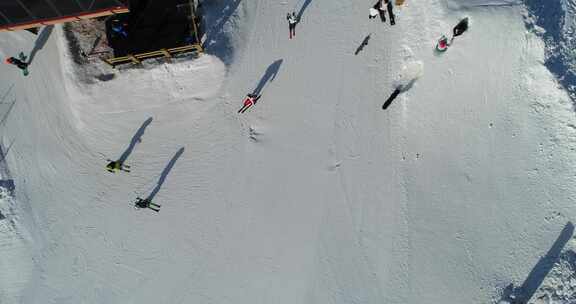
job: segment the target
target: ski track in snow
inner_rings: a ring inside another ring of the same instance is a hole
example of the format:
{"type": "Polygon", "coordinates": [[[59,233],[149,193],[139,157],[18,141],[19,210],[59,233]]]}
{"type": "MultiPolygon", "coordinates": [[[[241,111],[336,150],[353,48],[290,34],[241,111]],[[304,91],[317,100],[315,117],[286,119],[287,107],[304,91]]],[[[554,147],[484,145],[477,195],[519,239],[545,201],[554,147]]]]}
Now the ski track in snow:
{"type": "MultiPolygon", "coordinates": [[[[15,200],[0,200],[0,210],[8,219],[0,220],[2,264],[0,303],[493,303],[508,282],[519,286],[559,229],[574,216],[574,121],[570,99],[543,65],[546,45],[524,26],[525,9],[513,0],[439,0],[409,1],[397,10],[397,25],[366,19],[370,3],[323,0],[290,1],[244,0],[209,4],[224,14],[213,29],[209,51],[197,60],[123,71],[110,81],[87,85],[78,82],[59,27],[55,28],[46,46],[38,53],[26,79],[15,69],[6,68],[0,75],[3,84],[13,83],[15,103],[2,129],[3,142],[17,138],[6,158],[16,186],[15,200]],[[441,34],[448,33],[463,15],[471,17],[471,27],[443,54],[434,53],[434,43],[441,34]],[[162,206],[160,214],[132,209],[133,198],[149,194],[161,182],[155,201],[162,206]],[[285,12],[307,3],[294,39],[289,41],[285,12]],[[131,174],[105,172],[106,158],[119,158],[126,150],[131,174]],[[236,113],[244,96],[264,81],[260,101],[242,115],[236,113]],[[382,104],[398,83],[418,79],[383,112],[382,104]],[[352,53],[368,33],[371,41],[357,57],[352,53]],[[145,123],[141,139],[131,146],[131,141],[145,123]]],[[[7,55],[33,46],[35,37],[26,32],[0,34],[0,53],[7,55]]],[[[550,296],[560,274],[566,276],[571,268],[561,263],[540,291],[550,296]]]]}

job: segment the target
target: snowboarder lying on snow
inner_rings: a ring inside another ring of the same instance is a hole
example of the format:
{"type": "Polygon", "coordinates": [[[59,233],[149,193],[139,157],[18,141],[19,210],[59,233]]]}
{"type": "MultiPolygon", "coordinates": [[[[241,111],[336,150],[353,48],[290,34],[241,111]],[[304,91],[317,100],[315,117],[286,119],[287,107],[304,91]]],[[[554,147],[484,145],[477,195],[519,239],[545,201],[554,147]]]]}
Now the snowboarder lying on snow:
{"type": "Polygon", "coordinates": [[[5,63],[7,64],[11,64],[17,66],[19,69],[24,70],[28,67],[28,63],[26,63],[19,59],[14,57],[8,57],[10,58],[6,58],[5,63]]]}
{"type": "Polygon", "coordinates": [[[248,94],[241,109],[237,112],[239,113],[243,113],[249,108],[256,103],[261,96],[257,96],[256,94],[248,94]]]}
{"type": "Polygon", "coordinates": [[[109,172],[114,173],[117,171],[120,171],[131,172],[125,168],[130,168],[130,166],[126,165],[119,161],[114,161],[108,160],[109,162],[106,167],[109,172]]]}
{"type": "Polygon", "coordinates": [[[139,197],[138,196],[135,203],[135,207],[141,209],[147,208],[155,211],[157,212],[161,211],[159,209],[161,206],[152,202],[150,199],[143,199],[139,197]]]}

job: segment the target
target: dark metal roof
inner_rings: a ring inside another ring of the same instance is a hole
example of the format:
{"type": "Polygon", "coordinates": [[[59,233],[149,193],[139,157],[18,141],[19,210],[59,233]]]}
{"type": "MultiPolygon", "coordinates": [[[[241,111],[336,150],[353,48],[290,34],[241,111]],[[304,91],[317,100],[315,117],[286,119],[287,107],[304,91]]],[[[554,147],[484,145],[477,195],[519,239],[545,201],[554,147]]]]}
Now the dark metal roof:
{"type": "Polygon", "coordinates": [[[93,12],[120,7],[128,7],[128,0],[0,0],[0,27],[20,24],[31,23],[43,20],[55,19],[86,14],[93,12]]]}
{"type": "Polygon", "coordinates": [[[159,50],[163,48],[172,48],[196,43],[192,26],[192,9],[190,0],[140,0],[136,1],[132,0],[129,14],[118,15],[108,20],[107,27],[107,35],[109,44],[114,50],[115,57],[125,56],[129,54],[137,54],[159,50]],[[111,30],[112,23],[118,23],[123,24],[127,34],[126,36],[120,35],[111,30]]]}

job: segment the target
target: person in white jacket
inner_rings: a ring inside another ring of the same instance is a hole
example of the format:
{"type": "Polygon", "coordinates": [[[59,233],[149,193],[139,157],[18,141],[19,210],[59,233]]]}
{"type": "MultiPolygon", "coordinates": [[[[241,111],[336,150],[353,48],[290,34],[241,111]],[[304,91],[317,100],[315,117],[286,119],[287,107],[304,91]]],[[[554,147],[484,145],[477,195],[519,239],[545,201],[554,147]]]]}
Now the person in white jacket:
{"type": "Polygon", "coordinates": [[[384,2],[383,4],[383,0],[378,0],[369,10],[369,19],[376,18],[377,15],[380,15],[381,21],[384,22],[386,21],[385,15],[386,11],[386,8],[384,2]]]}
{"type": "Polygon", "coordinates": [[[287,18],[289,25],[289,29],[290,34],[289,36],[291,40],[295,35],[295,29],[298,22],[298,19],[295,13],[296,12],[292,12],[287,14],[287,18]]]}

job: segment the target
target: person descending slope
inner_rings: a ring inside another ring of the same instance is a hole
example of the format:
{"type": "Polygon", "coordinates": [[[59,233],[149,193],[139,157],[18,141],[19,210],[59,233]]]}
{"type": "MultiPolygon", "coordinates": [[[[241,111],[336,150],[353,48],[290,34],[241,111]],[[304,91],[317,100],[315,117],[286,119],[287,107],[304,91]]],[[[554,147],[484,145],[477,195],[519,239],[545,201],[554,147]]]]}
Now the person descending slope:
{"type": "Polygon", "coordinates": [[[137,197],[136,201],[134,204],[136,208],[141,209],[145,209],[145,208],[153,210],[157,212],[161,211],[159,210],[161,206],[152,202],[149,198],[143,199],[139,197],[137,197]]]}
{"type": "Polygon", "coordinates": [[[243,113],[249,108],[255,104],[261,96],[262,95],[258,96],[255,94],[248,94],[244,101],[242,108],[237,112],[239,113],[243,113]]]}
{"type": "Polygon", "coordinates": [[[130,170],[127,170],[131,167],[127,165],[125,165],[119,161],[113,161],[109,159],[108,160],[109,162],[106,167],[107,170],[112,173],[116,173],[116,171],[121,171],[130,172],[130,170]]]}
{"type": "Polygon", "coordinates": [[[21,69],[25,77],[26,76],[28,75],[28,70],[27,68],[29,64],[25,62],[27,57],[21,52],[20,51],[19,58],[11,57],[5,59],[5,63],[14,65],[21,69]]]}
{"type": "Polygon", "coordinates": [[[289,37],[291,40],[294,36],[295,38],[295,29],[298,22],[298,19],[295,13],[296,12],[292,12],[287,14],[287,18],[289,25],[289,37]]]}

